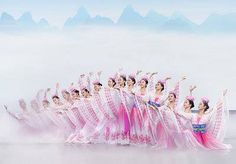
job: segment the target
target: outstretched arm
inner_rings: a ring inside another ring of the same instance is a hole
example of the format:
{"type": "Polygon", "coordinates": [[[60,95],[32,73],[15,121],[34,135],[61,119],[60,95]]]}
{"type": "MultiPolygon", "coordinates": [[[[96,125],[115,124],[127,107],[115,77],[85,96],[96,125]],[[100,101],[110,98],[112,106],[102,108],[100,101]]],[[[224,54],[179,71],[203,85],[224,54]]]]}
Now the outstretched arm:
{"type": "Polygon", "coordinates": [[[210,126],[209,131],[211,131],[212,135],[216,138],[220,140],[223,140],[226,130],[226,129],[225,125],[227,120],[227,116],[225,112],[226,105],[225,104],[225,97],[227,93],[227,90],[224,90],[222,95],[221,97],[216,104],[215,108],[210,112],[210,118],[209,122],[210,126]]]}
{"type": "Polygon", "coordinates": [[[175,106],[177,106],[177,105],[179,101],[179,97],[180,87],[180,83],[185,80],[187,79],[185,78],[187,77],[183,76],[180,81],[177,82],[175,88],[174,87],[174,92],[176,96],[175,106]]]}
{"type": "Polygon", "coordinates": [[[149,91],[153,91],[155,88],[154,79],[154,75],[157,75],[158,73],[159,72],[154,72],[150,74],[149,79],[149,91]]]}
{"type": "Polygon", "coordinates": [[[56,87],[55,94],[57,96],[59,96],[59,87],[60,87],[59,83],[56,83],[56,87]]]}
{"type": "Polygon", "coordinates": [[[194,86],[191,85],[189,89],[190,95],[190,96],[194,95],[192,94],[195,89],[197,88],[195,84],[194,86]]]}
{"type": "Polygon", "coordinates": [[[15,114],[9,111],[7,105],[4,105],[4,107],[7,113],[12,117],[17,120],[20,120],[20,118],[15,114]]]}
{"type": "Polygon", "coordinates": [[[183,111],[179,110],[177,113],[177,115],[182,117],[183,118],[187,119],[188,120],[192,120],[193,116],[193,113],[187,113],[183,111]]]}

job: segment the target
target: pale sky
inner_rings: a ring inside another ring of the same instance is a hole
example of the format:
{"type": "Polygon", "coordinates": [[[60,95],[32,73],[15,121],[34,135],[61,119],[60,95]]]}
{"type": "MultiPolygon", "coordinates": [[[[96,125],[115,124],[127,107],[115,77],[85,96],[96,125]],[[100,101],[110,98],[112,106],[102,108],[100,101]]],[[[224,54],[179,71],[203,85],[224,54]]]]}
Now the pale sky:
{"type": "Polygon", "coordinates": [[[98,14],[110,17],[115,21],[118,19],[124,7],[130,4],[138,11],[144,16],[148,11],[148,10],[152,9],[164,15],[169,16],[175,11],[180,12],[197,23],[201,23],[209,14],[214,13],[223,13],[236,12],[236,0],[95,0],[31,0],[0,0],[0,13],[5,11],[11,14],[17,18],[24,12],[28,11],[32,13],[34,19],[38,20],[43,17],[49,20],[52,25],[62,26],[65,21],[69,16],[73,16],[81,6],[84,6],[89,12],[92,16],[98,14]]]}

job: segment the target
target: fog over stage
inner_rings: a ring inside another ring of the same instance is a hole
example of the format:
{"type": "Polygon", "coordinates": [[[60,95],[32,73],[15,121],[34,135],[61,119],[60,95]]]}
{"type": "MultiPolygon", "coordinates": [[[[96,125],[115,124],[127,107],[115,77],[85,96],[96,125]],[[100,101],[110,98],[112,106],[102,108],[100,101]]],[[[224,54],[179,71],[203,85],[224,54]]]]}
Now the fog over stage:
{"type": "Polygon", "coordinates": [[[236,122],[236,116],[235,112],[230,112],[230,120],[228,124],[228,129],[226,137],[225,142],[231,144],[233,148],[229,151],[223,151],[219,150],[215,151],[191,150],[173,150],[159,149],[152,147],[143,147],[112,145],[96,144],[98,145],[90,144],[85,145],[75,144],[53,143],[45,142],[39,139],[35,142],[30,142],[22,138],[19,142],[5,142],[1,141],[0,146],[0,164],[12,164],[16,163],[21,164],[25,164],[29,163],[40,164],[42,163],[47,164],[55,163],[60,164],[68,164],[66,163],[74,164],[79,163],[88,164],[99,163],[97,164],[108,163],[116,164],[135,163],[139,164],[148,163],[168,163],[172,164],[174,163],[179,164],[177,163],[187,164],[191,163],[200,164],[206,163],[223,164],[233,164],[236,158],[235,156],[236,150],[235,151],[236,143],[236,127],[234,126],[236,122]]]}
{"type": "MultiPolygon", "coordinates": [[[[215,103],[221,92],[225,88],[229,88],[228,99],[228,105],[230,110],[236,110],[235,100],[236,96],[235,77],[236,72],[235,61],[235,45],[236,41],[235,36],[225,35],[220,36],[210,35],[204,36],[192,34],[176,34],[168,33],[162,34],[154,32],[140,31],[134,31],[126,29],[82,29],[76,32],[31,34],[20,34],[16,35],[6,34],[0,34],[0,47],[1,51],[0,70],[1,82],[0,91],[0,105],[7,104],[11,111],[19,111],[17,104],[17,100],[22,97],[28,101],[32,99],[38,90],[42,88],[54,87],[56,82],[60,82],[63,87],[68,87],[71,82],[76,82],[80,74],[92,71],[99,71],[103,69],[102,80],[105,85],[108,76],[115,73],[122,66],[128,73],[141,69],[146,72],[151,71],[159,71],[158,77],[161,78],[168,76],[172,76],[173,80],[169,83],[170,89],[181,76],[186,75],[188,79],[182,84],[181,91],[181,97],[184,98],[188,93],[188,86],[194,84],[198,87],[194,93],[197,102],[199,102],[200,97],[205,96],[209,97],[211,106],[215,103]]],[[[25,142],[24,138],[20,138],[15,142],[4,142],[9,138],[16,139],[9,132],[14,131],[14,127],[8,126],[3,118],[3,111],[0,114],[0,164],[23,163],[43,163],[48,164],[55,163],[59,164],[68,163],[120,163],[173,163],[181,164],[198,163],[218,163],[222,164],[233,163],[236,161],[236,129],[235,125],[236,115],[231,112],[228,127],[228,131],[225,142],[233,145],[233,150],[228,152],[222,151],[165,150],[158,150],[154,148],[144,147],[106,145],[71,145],[60,143],[40,142],[25,142]]]]}

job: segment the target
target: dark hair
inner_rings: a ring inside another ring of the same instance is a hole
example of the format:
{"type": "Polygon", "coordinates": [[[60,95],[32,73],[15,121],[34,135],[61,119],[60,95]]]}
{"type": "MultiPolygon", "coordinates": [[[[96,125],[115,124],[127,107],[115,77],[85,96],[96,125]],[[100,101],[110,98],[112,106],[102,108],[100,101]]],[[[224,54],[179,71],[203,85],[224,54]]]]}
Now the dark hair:
{"type": "Polygon", "coordinates": [[[205,107],[206,107],[204,111],[204,112],[208,110],[209,109],[209,105],[208,102],[202,101],[205,107]]]}
{"type": "Polygon", "coordinates": [[[172,94],[175,98],[177,98],[176,94],[172,92],[168,94],[172,94]]]}
{"type": "Polygon", "coordinates": [[[163,83],[161,83],[162,88],[161,90],[162,92],[165,88],[163,83]]]}
{"type": "Polygon", "coordinates": [[[111,78],[109,79],[112,80],[113,84],[114,82],[113,87],[117,84],[116,83],[115,79],[111,78]]]}
{"type": "Polygon", "coordinates": [[[141,79],[145,81],[146,85],[148,85],[148,80],[146,79],[141,79]]]}
{"type": "Polygon", "coordinates": [[[55,99],[59,99],[59,98],[56,94],[55,96],[52,96],[52,99],[57,98],[55,99]]]}
{"type": "Polygon", "coordinates": [[[159,82],[158,82],[162,87],[161,91],[163,91],[165,88],[163,83],[159,82]]]}
{"type": "Polygon", "coordinates": [[[75,93],[78,95],[80,94],[79,90],[75,89],[71,91],[75,93]]]}
{"type": "Polygon", "coordinates": [[[121,75],[120,78],[121,78],[126,82],[127,79],[126,78],[124,75],[121,75]]]}
{"type": "Polygon", "coordinates": [[[101,86],[103,85],[100,83],[95,84],[101,86]]]}
{"type": "Polygon", "coordinates": [[[188,101],[191,106],[190,105],[190,109],[194,107],[194,101],[190,100],[189,100],[188,101]]]}
{"type": "Polygon", "coordinates": [[[88,89],[84,88],[85,89],[81,89],[88,93],[90,93],[88,89]]]}
{"type": "Polygon", "coordinates": [[[133,80],[134,85],[136,82],[135,78],[130,76],[129,78],[132,82],[133,80]]]}
{"type": "Polygon", "coordinates": [[[126,82],[127,80],[125,76],[123,75],[121,75],[120,78],[121,78],[125,81],[124,86],[126,86],[126,82]]]}

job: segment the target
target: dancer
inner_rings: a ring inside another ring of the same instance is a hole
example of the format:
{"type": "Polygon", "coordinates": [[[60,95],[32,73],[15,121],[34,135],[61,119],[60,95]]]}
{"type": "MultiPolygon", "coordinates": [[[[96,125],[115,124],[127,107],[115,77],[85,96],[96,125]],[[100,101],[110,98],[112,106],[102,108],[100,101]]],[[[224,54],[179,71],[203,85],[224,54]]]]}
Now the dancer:
{"type": "Polygon", "coordinates": [[[222,143],[223,137],[220,136],[224,136],[224,119],[226,119],[224,114],[226,109],[224,109],[224,99],[227,93],[227,90],[225,90],[214,108],[208,112],[209,108],[209,100],[205,97],[201,99],[201,101],[198,106],[198,113],[187,113],[182,111],[178,112],[178,114],[192,122],[193,134],[197,141],[204,146],[209,149],[230,149],[231,145],[226,144],[222,143]]]}

